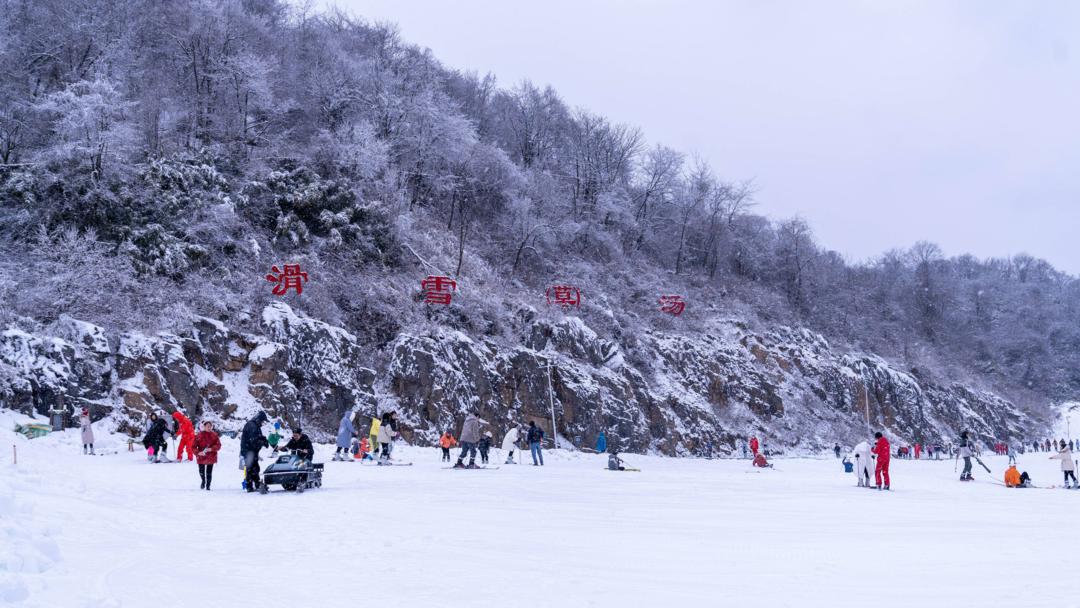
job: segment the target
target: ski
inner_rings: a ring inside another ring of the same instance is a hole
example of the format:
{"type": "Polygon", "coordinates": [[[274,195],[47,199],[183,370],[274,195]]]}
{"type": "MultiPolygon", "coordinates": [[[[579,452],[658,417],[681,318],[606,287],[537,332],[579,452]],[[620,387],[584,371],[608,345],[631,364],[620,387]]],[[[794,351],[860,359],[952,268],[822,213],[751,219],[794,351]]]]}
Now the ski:
{"type": "Polygon", "coordinates": [[[450,467],[441,467],[445,470],[492,470],[499,469],[499,466],[486,466],[464,467],[456,467],[452,466],[450,467]]]}
{"type": "Polygon", "coordinates": [[[641,472],[641,469],[636,468],[632,468],[626,467],[628,468],[618,469],[613,469],[605,468],[605,470],[619,472],[641,472]]]}
{"type": "Polygon", "coordinates": [[[378,466],[411,466],[414,464],[411,462],[384,462],[380,461],[375,464],[378,466]]]}

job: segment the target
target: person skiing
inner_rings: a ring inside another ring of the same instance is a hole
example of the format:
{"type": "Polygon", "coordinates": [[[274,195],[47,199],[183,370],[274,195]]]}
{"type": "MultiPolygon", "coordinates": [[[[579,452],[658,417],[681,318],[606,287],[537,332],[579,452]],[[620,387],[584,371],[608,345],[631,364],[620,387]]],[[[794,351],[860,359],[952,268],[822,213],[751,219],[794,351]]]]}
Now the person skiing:
{"type": "Polygon", "coordinates": [[[967,431],[962,431],[960,438],[960,447],[958,456],[964,460],[964,467],[961,473],[960,481],[973,481],[972,473],[972,465],[971,460],[973,452],[967,431]]]}
{"type": "Polygon", "coordinates": [[[493,434],[489,431],[482,436],[478,445],[478,449],[480,454],[482,464],[488,464],[488,457],[493,439],[493,434]]]}
{"type": "Polygon", "coordinates": [[[874,467],[872,463],[872,454],[870,444],[866,441],[862,441],[855,446],[850,455],[851,458],[854,463],[854,471],[857,477],[857,486],[871,488],[870,480],[874,467]]]}
{"type": "Polygon", "coordinates": [[[186,450],[189,462],[194,459],[194,453],[193,449],[195,433],[192,421],[180,410],[173,411],[172,416],[176,423],[178,443],[176,461],[181,461],[186,450]]]}
{"type": "Polygon", "coordinates": [[[536,425],[534,421],[530,421],[526,437],[530,450],[534,466],[543,466],[542,443],[544,436],[544,432],[536,425]]]}
{"type": "Polygon", "coordinates": [[[475,459],[477,451],[477,445],[480,440],[479,420],[475,413],[470,412],[467,416],[463,424],[460,439],[461,451],[454,468],[478,468],[475,463],[475,459]],[[466,467],[463,463],[466,453],[470,455],[469,463],[466,467]]]}
{"type": "Polygon", "coordinates": [[[1049,459],[1054,459],[1061,460],[1061,468],[1064,478],[1064,488],[1076,487],[1080,489],[1075,472],[1075,463],[1073,459],[1072,452],[1062,439],[1063,446],[1056,455],[1049,456],[1049,459]],[[1072,481],[1072,485],[1070,485],[1070,478],[1072,481]]]}
{"type": "Polygon", "coordinates": [[[378,425],[378,434],[377,438],[381,448],[380,456],[380,460],[389,461],[391,456],[392,443],[397,434],[397,425],[393,411],[386,411],[383,415],[381,420],[378,425]]]}
{"type": "Polygon", "coordinates": [[[841,450],[841,446],[837,442],[834,446],[833,450],[836,458],[840,458],[841,450]]]}
{"type": "Polygon", "coordinates": [[[458,445],[458,441],[455,439],[450,430],[446,430],[440,438],[439,445],[442,451],[442,456],[441,460],[444,462],[451,462],[451,455],[450,450],[454,447],[458,445]]]}
{"type": "Polygon", "coordinates": [[[149,462],[155,462],[169,461],[165,452],[166,445],[165,434],[171,434],[165,421],[155,412],[151,414],[148,429],[143,440],[143,444],[147,449],[149,462]]]}
{"type": "Polygon", "coordinates": [[[752,455],[756,457],[759,451],[759,442],[756,436],[750,439],[749,445],[752,455]]]}
{"type": "Polygon", "coordinates": [[[240,449],[243,456],[246,474],[245,479],[245,488],[247,492],[255,492],[261,483],[259,474],[261,469],[259,463],[259,451],[265,447],[270,447],[266,437],[262,435],[261,426],[269,420],[265,411],[261,411],[244,425],[241,435],[241,442],[240,449]]]}
{"type": "Polygon", "coordinates": [[[617,450],[613,449],[609,455],[608,462],[608,469],[611,470],[623,471],[626,469],[624,461],[620,458],[619,458],[617,450]]]}
{"type": "Polygon", "coordinates": [[[81,433],[81,438],[83,445],[83,454],[94,455],[94,436],[92,428],[92,423],[88,407],[82,407],[80,415],[79,422],[81,433]]]}
{"type": "Polygon", "coordinates": [[[338,433],[336,439],[336,448],[335,453],[332,459],[335,461],[349,461],[349,451],[351,439],[356,433],[352,419],[354,413],[350,410],[346,410],[341,419],[339,425],[338,433]]]}
{"type": "Polygon", "coordinates": [[[272,455],[276,455],[279,450],[278,446],[281,439],[282,438],[280,433],[281,423],[275,420],[273,428],[267,438],[269,446],[272,450],[272,455]]]}
{"type": "Polygon", "coordinates": [[[600,431],[596,441],[595,451],[598,453],[604,453],[607,449],[607,439],[604,431],[600,431]]]}
{"type": "Polygon", "coordinates": [[[513,464],[514,462],[513,455],[520,436],[520,431],[518,425],[515,424],[505,435],[501,445],[502,450],[507,452],[506,464],[513,464]]]}
{"type": "Polygon", "coordinates": [[[211,487],[213,468],[217,461],[217,455],[221,447],[219,436],[213,430],[212,422],[206,421],[202,425],[202,429],[195,437],[192,443],[201,481],[200,489],[209,491],[211,487]]]}
{"type": "Polygon", "coordinates": [[[890,445],[888,441],[881,432],[875,432],[876,443],[872,451],[876,456],[875,479],[878,490],[882,490],[882,482],[884,479],[884,490],[890,490],[889,466],[890,462],[890,445]]]}
{"type": "Polygon", "coordinates": [[[314,448],[310,439],[304,433],[300,427],[293,429],[291,438],[282,449],[290,451],[297,457],[302,460],[309,461],[313,460],[314,454],[314,448]]]}

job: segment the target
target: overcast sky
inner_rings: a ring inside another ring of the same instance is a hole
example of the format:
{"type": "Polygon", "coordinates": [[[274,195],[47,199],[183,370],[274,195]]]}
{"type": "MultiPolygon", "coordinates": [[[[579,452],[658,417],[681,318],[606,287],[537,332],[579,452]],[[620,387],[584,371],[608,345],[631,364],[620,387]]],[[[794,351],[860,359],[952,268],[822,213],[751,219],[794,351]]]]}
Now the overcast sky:
{"type": "Polygon", "coordinates": [[[493,73],[507,88],[523,79],[554,86],[567,102],[642,128],[648,140],[704,157],[728,180],[755,179],[759,212],[777,219],[800,215],[810,223],[822,244],[858,261],[923,239],[938,242],[949,255],[968,252],[983,257],[1030,252],[1077,276],[1080,269],[1080,1],[1013,2],[905,2],[646,0],[338,0],[330,2],[368,19],[397,22],[406,40],[428,47],[447,66],[493,73]]]}

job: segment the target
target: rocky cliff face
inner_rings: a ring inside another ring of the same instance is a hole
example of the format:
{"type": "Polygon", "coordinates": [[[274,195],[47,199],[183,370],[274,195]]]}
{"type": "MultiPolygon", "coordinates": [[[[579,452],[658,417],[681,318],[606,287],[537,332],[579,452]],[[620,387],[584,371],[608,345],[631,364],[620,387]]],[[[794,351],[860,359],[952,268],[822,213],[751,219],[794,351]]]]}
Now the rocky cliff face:
{"type": "Polygon", "coordinates": [[[694,336],[655,332],[635,337],[632,354],[597,334],[576,317],[529,321],[516,344],[475,339],[458,331],[438,330],[425,335],[401,334],[388,346],[388,362],[380,374],[359,364],[364,348],[350,332],[297,314],[281,303],[263,310],[260,335],[238,333],[211,319],[199,319],[183,335],[108,335],[96,326],[69,318],[61,321],[55,336],[36,336],[11,328],[0,333],[0,398],[8,408],[45,413],[52,407],[89,405],[95,418],[110,416],[119,428],[136,432],[148,411],[178,409],[234,429],[261,407],[293,424],[300,419],[318,437],[329,438],[346,408],[368,417],[390,408],[400,411],[407,440],[431,445],[443,429],[459,429],[468,409],[477,409],[498,441],[510,424],[534,421],[551,433],[552,408],[561,442],[590,447],[601,429],[625,451],[653,451],[675,455],[735,451],[738,438],[759,434],[776,450],[810,450],[865,438],[867,412],[873,428],[885,428],[898,441],[948,442],[963,427],[987,439],[1023,439],[1036,423],[1002,397],[959,384],[941,384],[898,369],[875,355],[835,351],[819,334],[783,327],[754,333],[738,322],[718,321],[694,336]]]}

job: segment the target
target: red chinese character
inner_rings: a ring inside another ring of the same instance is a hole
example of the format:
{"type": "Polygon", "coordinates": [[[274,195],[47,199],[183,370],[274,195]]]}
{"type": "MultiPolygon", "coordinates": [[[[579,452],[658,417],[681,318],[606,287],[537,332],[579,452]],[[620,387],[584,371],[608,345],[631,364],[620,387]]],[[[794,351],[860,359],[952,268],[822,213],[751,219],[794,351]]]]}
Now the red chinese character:
{"type": "Polygon", "coordinates": [[[548,305],[555,304],[567,308],[571,306],[580,307],[581,299],[581,291],[575,286],[557,285],[547,288],[549,289],[545,292],[548,305]]]}
{"type": "Polygon", "coordinates": [[[448,277],[444,276],[436,276],[430,275],[421,282],[421,288],[424,295],[424,302],[430,304],[434,304],[449,305],[451,301],[451,296],[457,287],[456,282],[448,277]]]}
{"type": "Polygon", "coordinates": [[[685,309],[685,303],[681,295],[664,295],[659,298],[660,308],[661,312],[669,313],[675,316],[679,316],[685,309]]]}
{"type": "Polygon", "coordinates": [[[271,273],[266,275],[266,279],[271,282],[276,284],[272,291],[273,295],[282,296],[290,289],[295,288],[297,295],[302,294],[302,283],[308,281],[308,274],[301,271],[299,264],[284,264],[284,273],[279,269],[277,265],[272,266],[271,273]]]}

